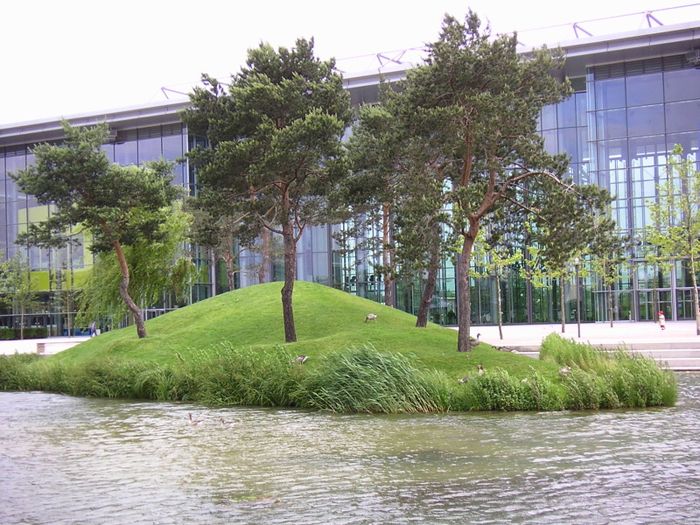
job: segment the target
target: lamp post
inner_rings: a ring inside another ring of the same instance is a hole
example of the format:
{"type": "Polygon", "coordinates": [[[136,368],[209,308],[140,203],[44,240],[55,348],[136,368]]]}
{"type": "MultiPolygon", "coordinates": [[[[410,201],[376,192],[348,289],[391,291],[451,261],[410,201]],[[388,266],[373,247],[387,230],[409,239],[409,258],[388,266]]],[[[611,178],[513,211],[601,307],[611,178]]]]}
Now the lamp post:
{"type": "Polygon", "coordinates": [[[579,271],[580,261],[578,257],[574,258],[575,274],[576,300],[577,307],[576,311],[577,315],[577,332],[579,340],[581,336],[581,331],[580,322],[581,318],[580,311],[581,306],[580,301],[579,278],[579,271]]]}

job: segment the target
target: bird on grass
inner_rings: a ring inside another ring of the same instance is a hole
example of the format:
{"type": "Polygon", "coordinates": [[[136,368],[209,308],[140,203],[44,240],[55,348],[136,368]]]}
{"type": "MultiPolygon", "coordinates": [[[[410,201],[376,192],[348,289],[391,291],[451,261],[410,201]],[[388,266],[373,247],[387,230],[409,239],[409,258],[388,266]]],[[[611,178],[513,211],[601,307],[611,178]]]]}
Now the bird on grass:
{"type": "Polygon", "coordinates": [[[571,367],[567,366],[565,366],[561,368],[560,367],[559,374],[564,377],[569,375],[570,374],[572,370],[571,367]]]}
{"type": "Polygon", "coordinates": [[[296,357],[294,361],[295,362],[299,364],[303,364],[308,360],[308,356],[306,355],[300,355],[296,357]]]}
{"type": "Polygon", "coordinates": [[[479,375],[483,375],[485,372],[485,370],[482,364],[481,363],[477,365],[477,370],[479,375]]]}

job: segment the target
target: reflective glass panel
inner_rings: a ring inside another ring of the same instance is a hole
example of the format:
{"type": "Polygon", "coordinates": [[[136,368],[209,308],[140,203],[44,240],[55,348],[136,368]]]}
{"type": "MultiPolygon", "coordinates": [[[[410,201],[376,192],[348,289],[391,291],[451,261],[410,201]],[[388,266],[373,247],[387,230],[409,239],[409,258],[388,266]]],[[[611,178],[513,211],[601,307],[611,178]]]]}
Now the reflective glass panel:
{"type": "Polygon", "coordinates": [[[577,125],[576,120],[576,101],[575,96],[571,96],[557,105],[557,123],[558,127],[574,127],[577,125]]]}
{"type": "MultiPolygon", "coordinates": [[[[700,99],[694,101],[670,103],[666,105],[666,124],[668,132],[673,132],[692,131],[700,129],[700,99]]],[[[698,84],[697,89],[700,90],[700,84],[698,84]]]]}
{"type": "Polygon", "coordinates": [[[629,133],[629,137],[659,134],[664,132],[664,118],[662,105],[654,105],[652,106],[644,106],[627,109],[627,118],[629,133]]]}
{"type": "Polygon", "coordinates": [[[668,71],[664,73],[664,88],[665,100],[670,102],[684,100],[700,98],[700,69],[682,69],[684,70],[668,71]]]}
{"type": "Polygon", "coordinates": [[[548,105],[543,107],[542,112],[542,129],[546,130],[556,128],[557,122],[556,109],[556,105],[548,105]]]}
{"type": "Polygon", "coordinates": [[[613,110],[609,111],[596,112],[596,122],[598,139],[601,140],[625,137],[627,135],[626,114],[625,110],[613,110]]]}
{"type": "Polygon", "coordinates": [[[663,100],[663,85],[661,72],[652,74],[628,76],[626,82],[627,106],[634,106],[661,103],[663,100]]]}
{"type": "Polygon", "coordinates": [[[595,82],[595,95],[596,109],[608,109],[625,107],[625,78],[612,78],[614,79],[599,80],[595,82]]]}
{"type": "Polygon", "coordinates": [[[160,127],[156,127],[138,130],[138,156],[139,164],[150,161],[158,160],[162,158],[161,139],[160,127]]]}

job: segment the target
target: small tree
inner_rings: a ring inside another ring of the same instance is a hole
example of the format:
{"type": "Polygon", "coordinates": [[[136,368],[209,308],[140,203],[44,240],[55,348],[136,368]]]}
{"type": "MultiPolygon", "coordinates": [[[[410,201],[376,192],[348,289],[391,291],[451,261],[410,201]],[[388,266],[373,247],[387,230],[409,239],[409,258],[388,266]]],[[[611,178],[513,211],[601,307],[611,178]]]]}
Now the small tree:
{"type": "Polygon", "coordinates": [[[629,238],[611,230],[607,231],[603,230],[596,237],[591,250],[593,270],[594,269],[606,291],[609,321],[611,329],[614,325],[614,316],[615,310],[613,288],[620,280],[620,275],[623,267],[628,261],[628,253],[630,246],[629,238]]]}
{"type": "Polygon", "coordinates": [[[68,243],[66,233],[72,225],[80,225],[90,231],[93,238],[92,251],[96,253],[114,252],[121,274],[119,289],[120,296],[133,316],[139,339],[147,336],[141,310],[129,293],[130,271],[124,248],[143,242],[153,242],[162,238],[161,225],[165,219],[170,204],[180,192],[171,183],[171,165],[165,162],[156,162],[147,167],[121,166],[110,163],[100,146],[107,141],[108,127],[104,124],[89,128],[74,128],[64,121],[65,142],[59,145],[42,144],[35,147],[36,164],[11,175],[22,192],[35,196],[40,204],[53,204],[51,217],[44,222],[31,224],[28,231],[18,237],[18,242],[33,244],[39,246],[54,246],[68,243]]]}
{"type": "Polygon", "coordinates": [[[540,279],[547,277],[559,280],[561,323],[561,332],[565,332],[566,313],[564,288],[566,280],[571,276],[575,259],[581,260],[593,250],[597,240],[613,233],[615,225],[607,213],[611,199],[607,190],[591,185],[572,187],[567,191],[563,189],[551,191],[546,205],[538,208],[531,224],[530,266],[532,275],[540,279]]]}
{"type": "Polygon", "coordinates": [[[700,171],[695,169],[693,158],[683,158],[683,151],[681,145],[676,145],[670,158],[667,173],[667,179],[657,187],[657,199],[648,203],[654,225],[646,230],[646,243],[648,247],[646,255],[649,262],[661,266],[669,266],[675,260],[686,260],[691,280],[696,323],[696,334],[700,336],[700,305],[698,287],[698,273],[700,269],[700,171]]]}
{"type": "Polygon", "coordinates": [[[0,297],[3,302],[20,315],[20,339],[24,339],[25,316],[38,304],[36,292],[32,290],[31,279],[31,271],[29,266],[21,255],[18,254],[13,257],[0,263],[0,297]]]}
{"type": "MultiPolygon", "coordinates": [[[[182,250],[191,219],[189,214],[182,211],[180,203],[176,202],[164,217],[163,222],[159,227],[158,241],[143,239],[132,245],[124,246],[124,253],[130,272],[128,294],[139,304],[153,305],[166,302],[166,297],[170,295],[178,305],[188,304],[191,284],[197,272],[190,257],[182,250]]],[[[98,255],[92,271],[79,296],[79,320],[85,324],[102,317],[121,318],[129,312],[121,297],[120,286],[122,275],[120,264],[113,252],[103,252],[98,255]]]]}
{"type": "Polygon", "coordinates": [[[503,340],[503,331],[501,282],[506,271],[522,261],[523,257],[523,253],[517,244],[507,243],[503,237],[487,236],[482,230],[475,244],[474,257],[476,264],[476,274],[481,277],[492,277],[495,281],[497,321],[498,325],[500,339],[503,340]]]}

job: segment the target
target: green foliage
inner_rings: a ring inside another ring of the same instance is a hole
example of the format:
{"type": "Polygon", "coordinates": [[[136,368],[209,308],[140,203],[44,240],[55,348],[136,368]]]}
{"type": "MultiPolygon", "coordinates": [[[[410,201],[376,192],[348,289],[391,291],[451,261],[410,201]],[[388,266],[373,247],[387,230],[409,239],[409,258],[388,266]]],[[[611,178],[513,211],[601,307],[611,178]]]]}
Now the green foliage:
{"type": "Polygon", "coordinates": [[[70,231],[75,225],[87,229],[91,235],[91,250],[95,253],[114,253],[118,259],[121,273],[120,296],[133,315],[139,337],[146,336],[140,309],[128,294],[129,269],[122,248],[142,243],[160,243],[165,235],[161,226],[168,216],[170,204],[182,191],[171,184],[171,163],[159,161],[140,167],[111,164],[101,146],[108,140],[109,127],[106,123],[92,127],[73,128],[64,120],[63,129],[66,139],[59,145],[41,144],[32,149],[37,161],[25,170],[10,174],[22,192],[35,196],[39,203],[53,206],[51,214],[45,221],[30,224],[27,232],[21,233],[16,241],[47,248],[64,246],[73,242],[70,231]]]}
{"type": "Polygon", "coordinates": [[[395,413],[432,412],[437,410],[440,406],[433,397],[430,384],[417,369],[413,367],[409,359],[399,354],[387,354],[379,353],[370,345],[364,346],[328,355],[305,382],[302,406],[337,412],[364,412],[395,413]]]}
{"type": "Polygon", "coordinates": [[[294,398],[302,374],[301,365],[295,363],[292,354],[281,347],[252,350],[232,347],[229,343],[222,343],[204,360],[197,362],[191,374],[199,380],[200,386],[199,400],[211,405],[295,406],[294,398]]]}
{"type": "Polygon", "coordinates": [[[558,410],[563,408],[562,394],[559,388],[552,382],[533,370],[531,375],[522,379],[513,376],[506,370],[499,368],[471,378],[456,394],[453,406],[458,410],[499,411],[558,410]]]}
{"type": "Polygon", "coordinates": [[[88,128],[74,128],[64,121],[63,128],[66,138],[60,145],[42,144],[35,147],[36,164],[11,175],[23,192],[35,196],[40,204],[53,204],[51,217],[41,223],[30,225],[28,232],[18,238],[18,243],[27,241],[39,246],[62,246],[70,241],[66,233],[71,226],[82,225],[92,233],[92,251],[99,252],[112,251],[115,240],[127,246],[143,238],[157,241],[164,208],[179,194],[179,190],[170,184],[171,165],[165,162],[155,162],[146,167],[122,166],[110,163],[100,146],[107,141],[109,127],[103,124],[88,128]]]}
{"type": "Polygon", "coordinates": [[[649,263],[668,267],[679,259],[685,259],[692,282],[694,307],[696,319],[696,332],[700,336],[700,300],[698,288],[698,274],[700,270],[700,171],[694,169],[695,160],[691,157],[683,158],[683,150],[680,145],[676,145],[670,158],[665,180],[657,187],[657,200],[649,201],[647,205],[651,213],[653,224],[645,232],[646,251],[645,256],[649,263]]]}
{"type": "Polygon", "coordinates": [[[209,203],[218,215],[226,215],[233,219],[236,227],[247,231],[249,237],[254,237],[263,228],[282,234],[285,247],[285,292],[282,296],[286,342],[296,341],[296,333],[292,304],[292,292],[296,270],[296,244],[306,226],[326,222],[329,216],[327,197],[347,174],[344,150],[341,139],[351,117],[349,98],[333,60],[322,61],[314,57],[314,40],[297,39],[295,47],[274,49],[267,43],[249,51],[246,66],[232,78],[227,92],[215,78],[203,75],[204,88],[196,88],[190,97],[192,105],[181,116],[192,133],[207,139],[209,146],[191,151],[189,158],[197,168],[200,185],[199,198],[209,203]]]}
{"type": "Polygon", "coordinates": [[[6,391],[29,390],[35,385],[30,375],[31,368],[28,366],[36,362],[41,358],[35,354],[16,354],[14,355],[0,355],[0,390],[6,391]]]}
{"type": "Polygon", "coordinates": [[[632,355],[621,350],[614,352],[604,352],[587,345],[562,338],[555,334],[550,334],[545,340],[540,351],[540,360],[551,361],[571,369],[562,380],[567,393],[566,407],[572,409],[589,409],[631,407],[640,408],[654,406],[672,406],[677,400],[677,386],[675,377],[672,372],[661,368],[653,359],[638,355],[632,355]]]}
{"type": "MultiPolygon", "coordinates": [[[[148,241],[143,239],[125,248],[124,252],[130,271],[129,293],[140,304],[154,305],[161,302],[165,294],[172,294],[178,304],[182,305],[188,303],[190,286],[194,279],[196,270],[189,257],[182,250],[182,246],[185,241],[191,218],[189,214],[183,211],[180,203],[176,202],[163,212],[163,221],[159,226],[158,240],[148,241]]],[[[89,277],[79,295],[79,315],[77,321],[86,325],[96,319],[108,318],[119,319],[127,313],[127,309],[120,295],[119,288],[122,276],[117,258],[112,252],[98,255],[89,277]]]]}
{"type": "Polygon", "coordinates": [[[18,253],[14,257],[0,262],[0,302],[13,309],[14,313],[19,314],[20,318],[20,326],[19,335],[22,340],[25,336],[25,314],[27,314],[39,304],[36,293],[32,287],[30,268],[28,264],[22,256],[18,253]]]}
{"type": "Polygon", "coordinates": [[[455,331],[439,327],[415,328],[413,316],[320,285],[297,283],[299,311],[309,331],[300,331],[301,342],[281,347],[276,343],[277,335],[259,327],[279,325],[279,283],[271,283],[218,296],[149,321],[152,336],[141,341],[129,330],[114,330],[59,354],[39,359],[21,354],[0,359],[0,390],[44,390],[76,395],[198,402],[214,405],[294,406],[337,411],[388,412],[430,412],[484,410],[544,410],[660,406],[672,406],[677,396],[674,375],[647,359],[600,352],[551,336],[538,361],[479,344],[470,355],[454,353],[455,331]],[[369,305],[379,314],[376,323],[363,323],[369,305]],[[569,364],[572,374],[560,377],[559,367],[569,364]],[[303,365],[295,360],[299,353],[309,357],[303,365]],[[475,371],[481,362],[487,371],[481,376],[475,371]]]}

